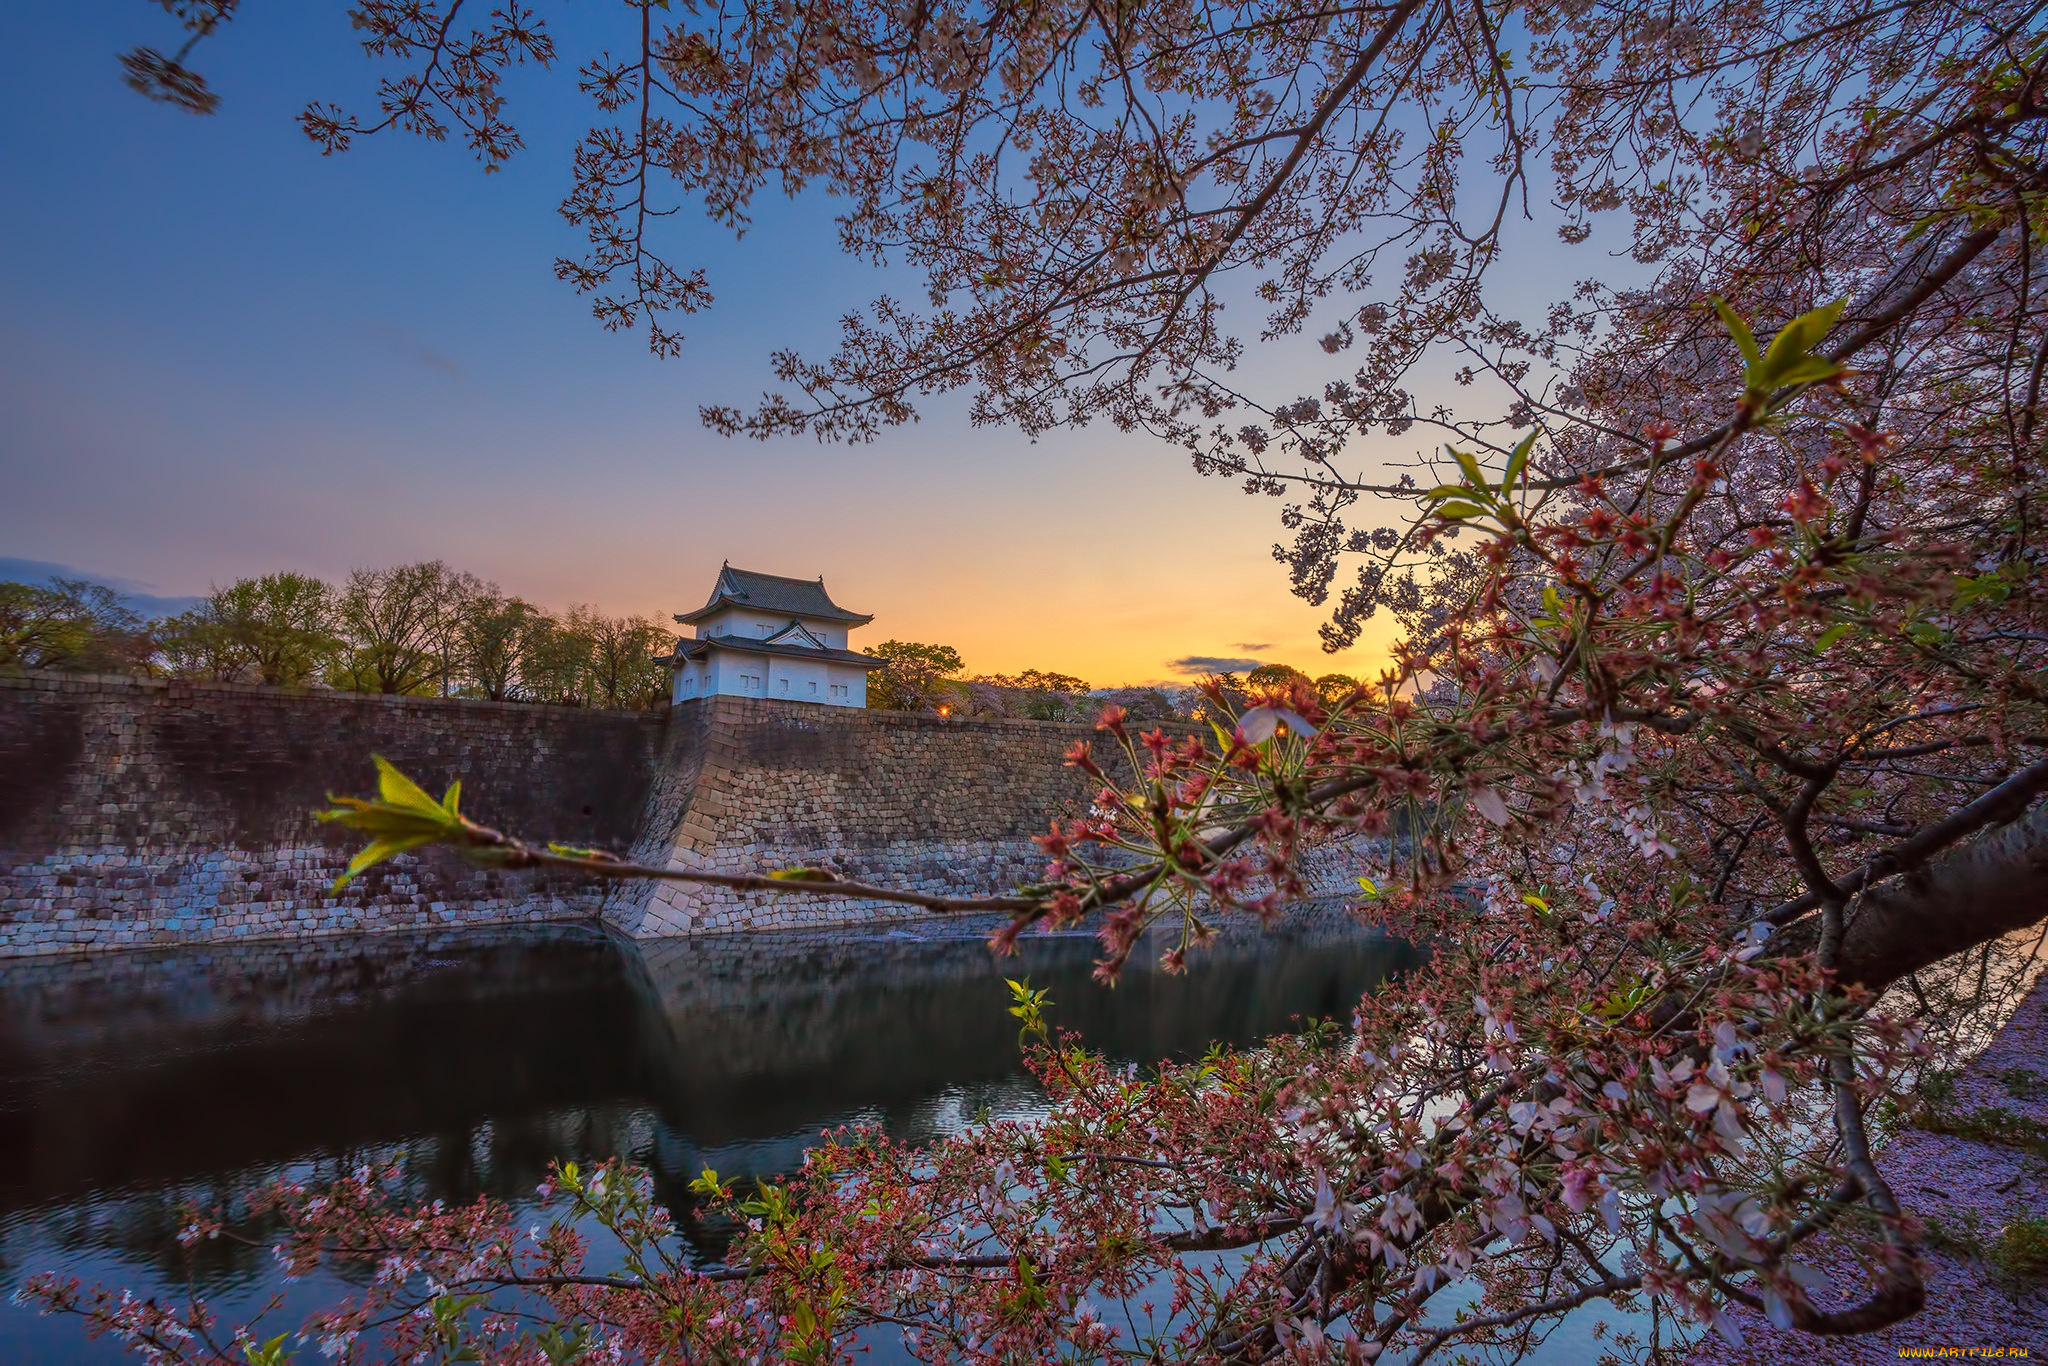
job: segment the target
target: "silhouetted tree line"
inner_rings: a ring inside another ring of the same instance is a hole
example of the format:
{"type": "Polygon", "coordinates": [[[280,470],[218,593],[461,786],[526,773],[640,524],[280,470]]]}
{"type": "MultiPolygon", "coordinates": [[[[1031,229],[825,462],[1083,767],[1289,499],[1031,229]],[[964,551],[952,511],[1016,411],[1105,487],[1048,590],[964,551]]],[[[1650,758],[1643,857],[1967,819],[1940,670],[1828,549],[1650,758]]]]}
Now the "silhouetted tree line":
{"type": "MultiPolygon", "coordinates": [[[[655,708],[668,700],[668,669],[657,660],[672,648],[674,636],[650,618],[609,616],[580,604],[559,615],[502,592],[498,585],[434,560],[381,569],[354,569],[339,585],[292,571],[239,579],[183,613],[147,620],[111,588],[82,580],[57,580],[45,586],[0,581],[0,671],[46,670],[147,675],[400,695],[450,696],[617,709],[655,708]]],[[[875,709],[1058,721],[1091,721],[1112,702],[1138,722],[1204,718],[1212,705],[1197,686],[1094,689],[1085,680],[1055,671],[968,675],[960,653],[951,646],[890,640],[870,651],[887,662],[869,677],[868,705],[875,709]]],[[[1243,677],[1228,673],[1212,679],[1239,710],[1260,695],[1304,681],[1331,704],[1357,686],[1346,674],[1311,677],[1285,664],[1268,664],[1243,677]]]]}
{"type": "MultiPolygon", "coordinates": [[[[1216,708],[1201,686],[1141,686],[1097,690],[1076,676],[1033,668],[1014,675],[965,675],[966,664],[954,646],[889,640],[869,651],[886,663],[870,675],[867,696],[870,709],[1070,722],[1093,721],[1107,705],[1120,706],[1137,723],[1207,719],[1216,708]]],[[[1254,704],[1255,697],[1288,690],[1298,682],[1309,685],[1328,706],[1352,695],[1359,682],[1348,675],[1333,673],[1314,678],[1285,664],[1266,664],[1246,675],[1222,674],[1206,678],[1237,711],[1254,704]]],[[[1220,712],[1215,718],[1231,724],[1220,712]]]]}
{"type": "Polygon", "coordinates": [[[434,560],[381,569],[354,569],[339,585],[292,571],[240,579],[182,613],[146,621],[109,588],[79,580],[58,580],[46,586],[0,582],[0,669],[139,674],[389,694],[449,696],[619,709],[653,708],[667,702],[667,666],[657,661],[673,646],[672,634],[647,617],[614,617],[580,604],[559,615],[502,592],[498,585],[434,560]]]}

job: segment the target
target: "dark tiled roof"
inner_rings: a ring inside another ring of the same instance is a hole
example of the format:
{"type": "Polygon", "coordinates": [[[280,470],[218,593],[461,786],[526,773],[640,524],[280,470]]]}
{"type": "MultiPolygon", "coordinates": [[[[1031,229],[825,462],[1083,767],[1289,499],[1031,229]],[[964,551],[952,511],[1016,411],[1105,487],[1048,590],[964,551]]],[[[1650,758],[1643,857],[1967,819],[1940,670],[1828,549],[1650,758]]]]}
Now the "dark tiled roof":
{"type": "Polygon", "coordinates": [[[857,626],[873,620],[871,616],[849,612],[832,602],[821,579],[797,579],[737,569],[725,565],[708,602],[696,611],[674,617],[679,622],[694,624],[725,608],[744,608],[775,615],[784,614],[843,622],[857,626]]]}
{"type": "Polygon", "coordinates": [[[872,670],[884,667],[886,660],[846,650],[787,645],[745,637],[718,635],[710,637],[678,641],[676,655],[681,658],[700,659],[714,646],[739,654],[763,655],[850,665],[872,670]]]}

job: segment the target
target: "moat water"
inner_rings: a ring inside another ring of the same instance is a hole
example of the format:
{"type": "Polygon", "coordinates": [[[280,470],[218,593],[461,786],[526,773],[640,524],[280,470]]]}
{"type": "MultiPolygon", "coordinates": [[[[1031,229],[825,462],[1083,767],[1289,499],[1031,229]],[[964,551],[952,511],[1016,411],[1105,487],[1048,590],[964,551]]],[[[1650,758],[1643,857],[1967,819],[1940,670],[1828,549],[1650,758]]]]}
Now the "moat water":
{"type": "MultiPolygon", "coordinates": [[[[79,1363],[131,1360],[115,1342],[88,1340],[78,1320],[41,1317],[6,1301],[26,1277],[48,1270],[151,1294],[184,1295],[188,1267],[175,1237],[181,1205],[222,1206],[277,1176],[303,1178],[401,1152],[423,1197],[529,1199],[551,1159],[624,1155],[649,1168],[702,1261],[722,1259],[727,1231],[699,1216],[685,1186],[705,1166],[742,1178],[790,1171],[822,1129],[861,1120],[913,1139],[941,1135],[983,1114],[1029,1115],[1041,1098],[1020,1065],[1002,977],[1025,975],[1052,994],[1052,1019],[1113,1056],[1138,1063],[1197,1056],[1215,1039],[1245,1044],[1313,1018],[1347,1017],[1362,993],[1417,959],[1410,947],[1366,932],[1339,909],[1312,911],[1272,931],[1228,936],[1177,978],[1157,973],[1149,956],[1112,992],[1089,980],[1097,945],[1085,934],[1025,937],[1019,959],[992,959],[978,926],[921,924],[847,933],[626,943],[584,926],[143,951],[64,962],[0,962],[0,1362],[79,1363]]],[[[197,1287],[232,1324],[284,1289],[289,1297],[267,1331],[288,1330],[335,1285],[280,1285],[270,1254],[220,1243],[194,1268],[197,1287]]]]}

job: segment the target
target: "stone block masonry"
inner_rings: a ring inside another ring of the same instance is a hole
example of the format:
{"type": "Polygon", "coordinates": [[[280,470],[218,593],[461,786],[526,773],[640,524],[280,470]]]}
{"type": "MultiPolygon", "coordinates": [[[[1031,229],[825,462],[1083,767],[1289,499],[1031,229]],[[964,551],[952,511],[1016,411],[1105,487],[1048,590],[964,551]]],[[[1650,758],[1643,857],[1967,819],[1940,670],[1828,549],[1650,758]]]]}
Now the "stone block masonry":
{"type": "Polygon", "coordinates": [[[579,878],[483,871],[444,851],[424,851],[367,873],[337,897],[328,890],[361,841],[350,832],[319,825],[310,817],[329,792],[363,793],[374,785],[370,755],[381,752],[435,793],[459,776],[467,814],[489,824],[622,851],[633,842],[662,748],[663,716],[480,702],[60,675],[0,676],[0,958],[156,944],[595,917],[608,889],[579,878]]]}
{"type": "MultiPolygon", "coordinates": [[[[1079,815],[1096,786],[1064,761],[1076,740],[1088,743],[1097,766],[1120,782],[1132,776],[1121,746],[1091,725],[915,715],[719,695],[672,708],[667,758],[633,854],[638,862],[723,873],[753,873],[794,866],[820,867],[872,885],[954,896],[999,895],[1043,877],[1048,859],[1033,841],[1056,816],[1079,815]]],[[[605,920],[626,933],[644,938],[763,929],[810,929],[926,917],[922,910],[896,903],[787,894],[742,893],[704,884],[639,882],[616,887],[606,905],[605,920]]],[[[1356,893],[1357,849],[1341,841],[1310,851],[1301,862],[1308,884],[1317,893],[1356,893]]],[[[1198,732],[1192,725],[1169,723],[1168,731],[1198,732]]]]}
{"type": "MultiPolygon", "coordinates": [[[[684,703],[663,713],[610,713],[566,708],[62,675],[0,676],[0,959],[137,946],[598,917],[635,938],[858,924],[924,915],[903,905],[780,893],[744,894],[688,883],[618,882],[478,869],[445,850],[424,849],[371,870],[337,897],[329,890],[361,840],[311,819],[329,792],[368,792],[379,752],[435,793],[460,777],[466,814],[519,835],[605,848],[651,863],[729,873],[821,866],[862,882],[956,896],[998,894],[1042,876],[1046,859],[1031,837],[1087,804],[1092,786],[1063,757],[1079,739],[1111,775],[1127,769],[1120,748],[1090,725],[932,717],[723,695],[684,703]]],[[[1308,859],[1329,890],[1351,891],[1354,858],[1335,846],[1308,859]]]]}
{"type": "MultiPolygon", "coordinates": [[[[948,895],[996,894],[1043,875],[1045,855],[1032,841],[1056,814],[1078,814],[1091,794],[1086,779],[1063,760],[1075,740],[1088,741],[1105,772],[1126,767],[1114,742],[1088,725],[916,715],[722,696],[680,704],[671,711],[668,760],[633,855],[641,861],[715,872],[755,872],[798,865],[828,868],[852,880],[948,895]]],[[[688,883],[635,883],[614,889],[605,919],[628,934],[647,937],[766,928],[808,928],[924,915],[900,904],[785,894],[752,894],[688,883]]]]}

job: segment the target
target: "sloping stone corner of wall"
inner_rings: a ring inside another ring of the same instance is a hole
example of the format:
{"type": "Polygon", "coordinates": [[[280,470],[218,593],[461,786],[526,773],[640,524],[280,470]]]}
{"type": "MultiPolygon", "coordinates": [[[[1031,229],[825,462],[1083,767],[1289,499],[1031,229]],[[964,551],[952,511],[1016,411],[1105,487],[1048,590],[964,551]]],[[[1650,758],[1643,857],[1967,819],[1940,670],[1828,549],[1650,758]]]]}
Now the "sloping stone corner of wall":
{"type": "MultiPolygon", "coordinates": [[[[672,710],[667,760],[649,800],[649,818],[633,854],[643,862],[722,873],[754,873],[792,866],[821,867],[870,884],[951,896],[995,895],[1041,875],[1046,859],[1032,840],[1057,816],[1079,813],[1089,791],[1064,754],[1077,739],[1088,741],[1105,769],[1123,766],[1113,742],[1087,725],[917,715],[718,696],[678,706],[672,710]]],[[[788,894],[755,894],[680,882],[623,884],[608,899],[604,917],[616,928],[638,937],[838,926],[922,915],[904,904],[788,894]]]]}
{"type": "MultiPolygon", "coordinates": [[[[1080,813],[1092,788],[1064,759],[1076,739],[1089,742],[1097,765],[1115,777],[1128,777],[1128,762],[1113,740],[1086,725],[921,716],[719,696],[674,708],[664,764],[634,856],[639,862],[738,875],[796,866],[819,867],[868,884],[954,897],[999,895],[1042,876],[1047,858],[1032,838],[1057,818],[1080,813]]],[[[812,929],[919,917],[927,913],[900,903],[782,893],[741,893],[699,882],[623,884],[606,901],[605,920],[625,933],[642,938],[766,929],[812,929]]],[[[1335,844],[1314,850],[1304,862],[1312,890],[1322,895],[1353,891],[1361,865],[1355,845],[1335,844]]]]}

